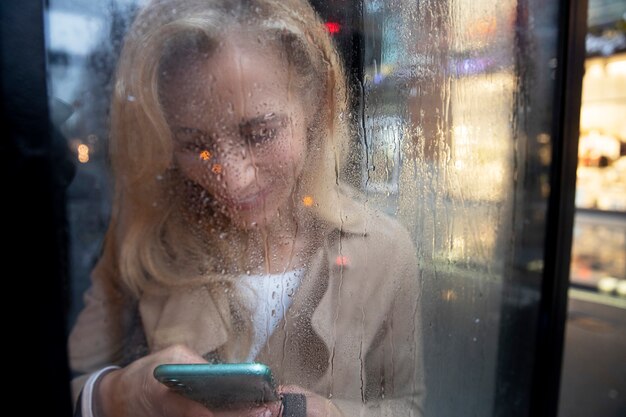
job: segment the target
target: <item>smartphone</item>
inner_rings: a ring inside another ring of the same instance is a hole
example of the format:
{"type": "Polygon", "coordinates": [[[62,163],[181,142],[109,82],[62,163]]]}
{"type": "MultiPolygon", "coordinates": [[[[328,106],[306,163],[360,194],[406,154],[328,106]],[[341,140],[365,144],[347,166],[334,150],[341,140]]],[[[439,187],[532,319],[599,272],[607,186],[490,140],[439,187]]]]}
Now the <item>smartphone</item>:
{"type": "Polygon", "coordinates": [[[211,409],[242,408],[279,400],[270,368],[264,364],[256,363],[226,364],[165,364],[157,366],[154,371],[154,378],[174,391],[211,409]]]}

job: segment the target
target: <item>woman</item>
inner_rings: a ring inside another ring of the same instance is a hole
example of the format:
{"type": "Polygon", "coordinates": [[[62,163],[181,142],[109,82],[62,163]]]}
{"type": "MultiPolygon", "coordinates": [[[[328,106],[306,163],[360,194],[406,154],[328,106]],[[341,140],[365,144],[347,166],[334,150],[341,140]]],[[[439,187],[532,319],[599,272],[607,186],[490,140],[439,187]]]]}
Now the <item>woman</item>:
{"type": "Polygon", "coordinates": [[[419,285],[415,249],[405,231],[392,220],[365,207],[356,194],[338,180],[348,140],[346,82],[339,58],[325,29],[309,5],[302,0],[160,0],[145,6],[126,39],[120,60],[112,109],[111,159],[115,178],[115,200],[103,254],[92,275],[92,286],[69,341],[73,370],[84,375],[74,380],[75,393],[82,389],[81,411],[104,416],[158,416],[281,415],[280,404],[270,404],[250,410],[209,410],[168,390],[151,377],[155,366],[162,363],[233,362],[255,361],[270,365],[282,393],[304,394],[308,416],[369,415],[421,415],[422,385],[419,315],[419,285]]]}

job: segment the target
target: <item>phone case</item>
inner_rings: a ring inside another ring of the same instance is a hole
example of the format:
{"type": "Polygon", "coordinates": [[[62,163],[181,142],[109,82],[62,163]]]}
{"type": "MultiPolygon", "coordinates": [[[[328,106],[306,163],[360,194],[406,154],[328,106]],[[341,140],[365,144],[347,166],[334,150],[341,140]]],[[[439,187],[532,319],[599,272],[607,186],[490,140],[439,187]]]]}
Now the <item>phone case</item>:
{"type": "Polygon", "coordinates": [[[278,401],[279,397],[277,393],[270,368],[263,364],[255,363],[240,363],[236,364],[166,364],[157,366],[154,371],[154,376],[157,380],[183,396],[201,403],[210,409],[217,409],[246,407],[267,402],[278,401]]]}

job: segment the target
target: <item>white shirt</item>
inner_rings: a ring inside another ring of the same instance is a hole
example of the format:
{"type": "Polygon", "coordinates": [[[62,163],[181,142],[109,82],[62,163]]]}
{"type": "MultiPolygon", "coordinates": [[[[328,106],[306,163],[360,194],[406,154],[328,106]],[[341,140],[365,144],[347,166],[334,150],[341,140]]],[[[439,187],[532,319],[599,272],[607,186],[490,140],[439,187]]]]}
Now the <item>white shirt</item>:
{"type": "Polygon", "coordinates": [[[293,301],[293,297],[300,285],[305,269],[296,269],[283,274],[243,275],[236,285],[244,301],[252,313],[253,341],[249,354],[245,361],[252,362],[277,327],[283,317],[293,301]]]}

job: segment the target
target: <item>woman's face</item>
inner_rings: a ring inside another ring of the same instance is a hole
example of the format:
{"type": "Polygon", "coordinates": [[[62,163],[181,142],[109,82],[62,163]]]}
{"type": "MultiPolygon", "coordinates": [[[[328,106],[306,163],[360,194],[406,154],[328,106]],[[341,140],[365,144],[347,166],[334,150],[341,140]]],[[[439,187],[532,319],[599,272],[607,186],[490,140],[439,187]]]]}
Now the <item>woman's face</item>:
{"type": "Polygon", "coordinates": [[[297,180],[302,172],[307,151],[307,129],[303,104],[293,86],[293,73],[289,72],[288,63],[266,47],[253,48],[240,42],[225,42],[207,58],[199,57],[185,59],[162,75],[161,96],[168,123],[173,132],[176,163],[183,175],[207,191],[213,197],[213,202],[239,227],[246,228],[265,225],[275,219],[279,210],[287,210],[294,201],[293,194],[297,180]]]}

